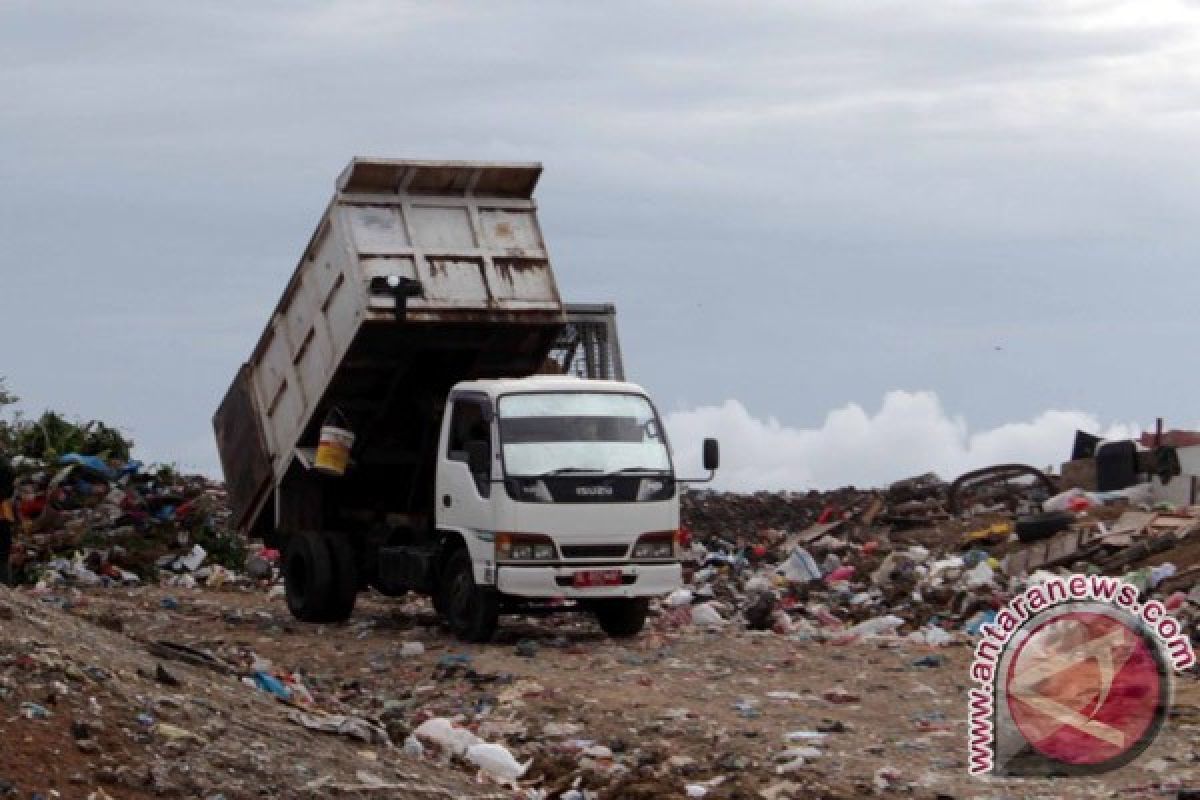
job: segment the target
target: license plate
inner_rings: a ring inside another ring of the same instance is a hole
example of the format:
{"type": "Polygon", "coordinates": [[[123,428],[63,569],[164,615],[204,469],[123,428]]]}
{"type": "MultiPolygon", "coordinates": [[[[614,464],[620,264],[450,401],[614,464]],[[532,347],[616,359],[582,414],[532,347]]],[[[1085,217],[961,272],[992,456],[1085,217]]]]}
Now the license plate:
{"type": "Polygon", "coordinates": [[[621,569],[608,569],[606,570],[585,570],[574,573],[573,584],[575,588],[605,587],[612,586],[620,586],[622,582],[621,569]]]}

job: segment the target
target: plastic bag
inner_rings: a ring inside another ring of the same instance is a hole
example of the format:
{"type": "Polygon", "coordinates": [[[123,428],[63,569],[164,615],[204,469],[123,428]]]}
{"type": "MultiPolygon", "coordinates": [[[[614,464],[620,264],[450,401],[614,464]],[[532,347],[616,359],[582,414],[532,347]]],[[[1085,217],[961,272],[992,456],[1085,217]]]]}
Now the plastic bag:
{"type": "Polygon", "coordinates": [[[681,588],[673,591],[666,597],[664,602],[667,606],[676,608],[685,606],[691,604],[694,598],[693,592],[685,588],[681,588]]]}
{"type": "Polygon", "coordinates": [[[797,547],[780,567],[781,572],[787,580],[791,582],[802,583],[819,580],[821,576],[821,571],[810,553],[802,547],[797,547]]]}
{"type": "Polygon", "coordinates": [[[1072,500],[1083,498],[1087,499],[1088,492],[1078,488],[1074,488],[1063,492],[1048,499],[1042,503],[1042,509],[1046,512],[1064,512],[1070,510],[1072,500]]]}
{"type": "Polygon", "coordinates": [[[425,721],[413,731],[414,736],[431,742],[455,755],[463,755],[471,747],[484,742],[470,731],[456,726],[449,719],[442,717],[436,717],[425,721]]]}
{"type": "Polygon", "coordinates": [[[492,778],[502,782],[512,782],[521,777],[533,761],[530,761],[523,765],[519,763],[508,749],[502,745],[491,743],[480,743],[468,747],[465,754],[467,760],[473,763],[492,778]]]}
{"type": "Polygon", "coordinates": [[[904,620],[894,615],[886,615],[869,619],[857,624],[847,631],[848,635],[865,637],[879,635],[894,632],[900,625],[904,624],[904,620]]]}
{"type": "Polygon", "coordinates": [[[724,626],[727,622],[710,603],[704,603],[692,607],[692,620],[693,624],[704,627],[713,626],[724,626]]]}
{"type": "Polygon", "coordinates": [[[980,563],[972,569],[965,573],[965,579],[967,587],[973,589],[981,588],[990,585],[994,585],[995,573],[992,567],[985,561],[980,563]]]}

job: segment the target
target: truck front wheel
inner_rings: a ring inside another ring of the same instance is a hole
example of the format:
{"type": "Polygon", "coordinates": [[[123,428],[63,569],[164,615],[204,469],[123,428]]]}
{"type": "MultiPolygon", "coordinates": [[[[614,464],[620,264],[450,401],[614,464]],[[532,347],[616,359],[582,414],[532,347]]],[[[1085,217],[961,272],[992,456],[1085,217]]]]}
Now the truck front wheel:
{"type": "Polygon", "coordinates": [[[635,636],[643,629],[648,611],[648,600],[644,598],[619,598],[595,601],[593,610],[598,623],[605,633],[614,638],[622,638],[635,636]]]}
{"type": "Polygon", "coordinates": [[[333,580],[329,557],[325,546],[317,533],[310,531],[301,531],[288,536],[284,566],[285,590],[286,600],[289,610],[296,619],[307,622],[323,622],[328,614],[333,580]]]}
{"type": "Polygon", "coordinates": [[[494,635],[498,624],[499,604],[496,591],[485,587],[479,587],[475,582],[472,562],[469,553],[464,549],[459,549],[449,558],[442,579],[440,605],[450,627],[456,636],[463,641],[481,643],[490,641],[494,635]]]}

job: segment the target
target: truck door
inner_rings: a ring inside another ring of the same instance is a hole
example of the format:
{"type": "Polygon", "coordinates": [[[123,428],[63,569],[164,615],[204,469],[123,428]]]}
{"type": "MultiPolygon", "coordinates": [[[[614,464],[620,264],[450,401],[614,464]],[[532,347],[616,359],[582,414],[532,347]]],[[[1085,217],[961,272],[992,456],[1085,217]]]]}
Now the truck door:
{"type": "Polygon", "coordinates": [[[439,527],[455,529],[492,530],[494,526],[492,504],[494,489],[491,466],[494,462],[494,447],[489,400],[483,395],[461,394],[452,397],[445,448],[439,455],[439,468],[437,474],[437,515],[439,527]],[[489,468],[486,473],[472,474],[468,460],[468,444],[473,442],[485,444],[489,468]]]}

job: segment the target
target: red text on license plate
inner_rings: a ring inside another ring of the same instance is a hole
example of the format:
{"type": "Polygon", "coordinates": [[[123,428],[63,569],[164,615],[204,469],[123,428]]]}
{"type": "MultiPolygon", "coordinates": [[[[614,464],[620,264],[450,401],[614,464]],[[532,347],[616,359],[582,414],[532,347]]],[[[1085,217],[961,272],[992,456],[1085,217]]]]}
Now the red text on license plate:
{"type": "Polygon", "coordinates": [[[587,570],[574,573],[573,584],[575,588],[603,587],[608,586],[619,586],[622,582],[621,569],[608,569],[606,570],[587,570]]]}

